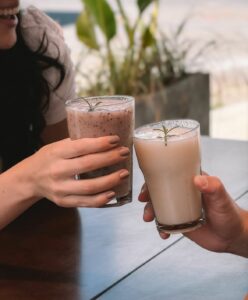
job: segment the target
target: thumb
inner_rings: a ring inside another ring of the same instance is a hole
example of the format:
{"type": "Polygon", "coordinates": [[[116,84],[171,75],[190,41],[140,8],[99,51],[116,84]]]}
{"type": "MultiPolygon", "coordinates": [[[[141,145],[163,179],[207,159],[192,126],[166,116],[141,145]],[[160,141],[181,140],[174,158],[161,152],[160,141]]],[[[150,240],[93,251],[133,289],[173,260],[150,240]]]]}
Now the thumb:
{"type": "Polygon", "coordinates": [[[226,191],[224,186],[222,182],[221,182],[219,178],[212,176],[205,176],[207,175],[199,176],[201,175],[194,177],[194,183],[195,185],[203,195],[203,199],[205,207],[211,207],[220,212],[224,212],[228,210],[232,207],[233,204],[229,195],[226,191]]]}

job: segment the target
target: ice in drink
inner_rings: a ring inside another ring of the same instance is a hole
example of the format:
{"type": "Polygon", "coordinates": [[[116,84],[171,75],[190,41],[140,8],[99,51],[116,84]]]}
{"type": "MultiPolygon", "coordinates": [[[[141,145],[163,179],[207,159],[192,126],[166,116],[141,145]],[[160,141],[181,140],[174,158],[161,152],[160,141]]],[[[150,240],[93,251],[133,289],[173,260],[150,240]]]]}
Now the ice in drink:
{"type": "Polygon", "coordinates": [[[146,125],[135,130],[134,140],[134,144],[140,168],[142,170],[151,198],[155,213],[158,229],[168,232],[185,232],[197,227],[202,223],[202,208],[201,195],[192,182],[195,175],[200,174],[201,166],[201,161],[199,137],[199,123],[192,120],[169,120],[165,121],[146,125]]]}
{"type": "Polygon", "coordinates": [[[120,138],[120,145],[128,147],[130,150],[131,155],[123,162],[85,174],[81,174],[79,178],[92,178],[106,175],[123,168],[127,169],[130,174],[129,178],[123,180],[122,184],[121,184],[114,189],[116,193],[116,201],[106,205],[111,206],[118,206],[126,203],[131,202],[132,186],[132,150],[133,140],[134,118],[134,100],[132,97],[122,96],[103,96],[101,97],[95,97],[81,98],[74,100],[70,100],[66,102],[67,118],[69,133],[71,139],[98,137],[112,135],[118,135],[120,138]]]}

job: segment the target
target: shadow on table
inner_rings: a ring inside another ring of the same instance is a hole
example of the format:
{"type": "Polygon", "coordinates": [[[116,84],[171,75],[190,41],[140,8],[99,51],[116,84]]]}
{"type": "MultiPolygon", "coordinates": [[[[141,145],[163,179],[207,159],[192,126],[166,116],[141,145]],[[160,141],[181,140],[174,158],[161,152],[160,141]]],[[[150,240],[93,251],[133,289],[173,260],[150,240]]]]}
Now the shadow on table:
{"type": "Polygon", "coordinates": [[[69,299],[79,299],[78,283],[80,260],[81,231],[80,226],[80,218],[77,209],[70,209],[60,208],[47,200],[42,200],[27,211],[16,220],[0,232],[0,299],[69,299]]]}

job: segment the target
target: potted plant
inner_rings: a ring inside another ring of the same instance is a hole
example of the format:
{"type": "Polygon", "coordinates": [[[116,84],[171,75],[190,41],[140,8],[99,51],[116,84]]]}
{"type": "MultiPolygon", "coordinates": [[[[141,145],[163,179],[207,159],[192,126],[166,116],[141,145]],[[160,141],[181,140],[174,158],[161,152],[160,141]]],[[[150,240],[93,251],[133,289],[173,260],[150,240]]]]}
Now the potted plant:
{"type": "MultiPolygon", "coordinates": [[[[159,0],[136,0],[138,13],[136,19],[131,22],[121,0],[115,0],[116,13],[107,0],[82,0],[83,9],[77,20],[76,26],[79,39],[88,49],[87,57],[93,57],[94,64],[99,63],[91,71],[86,70],[81,60],[77,65],[77,70],[81,80],[79,93],[83,96],[117,94],[133,95],[136,100],[136,126],[166,118],[191,118],[201,121],[202,133],[208,134],[209,120],[209,82],[208,75],[196,75],[188,74],[186,63],[189,53],[192,47],[191,41],[181,41],[186,22],[182,22],[173,35],[161,33],[158,27],[158,18],[159,0]],[[197,111],[204,114],[204,118],[192,113],[197,111]],[[195,91],[199,90],[199,96],[195,91]]],[[[197,52],[194,59],[201,55],[210,44],[197,52]]]]}
{"type": "Polygon", "coordinates": [[[137,99],[143,101],[137,101],[137,120],[140,124],[151,122],[154,120],[181,118],[191,118],[199,121],[201,125],[201,130],[202,134],[209,134],[210,86],[209,74],[197,71],[194,71],[200,69],[204,55],[209,50],[213,48],[217,43],[213,40],[201,42],[184,37],[185,29],[189,19],[185,18],[179,26],[173,31],[169,33],[160,32],[159,38],[156,43],[155,51],[153,53],[152,58],[153,64],[152,68],[154,73],[152,86],[148,94],[138,95],[137,99]]]}

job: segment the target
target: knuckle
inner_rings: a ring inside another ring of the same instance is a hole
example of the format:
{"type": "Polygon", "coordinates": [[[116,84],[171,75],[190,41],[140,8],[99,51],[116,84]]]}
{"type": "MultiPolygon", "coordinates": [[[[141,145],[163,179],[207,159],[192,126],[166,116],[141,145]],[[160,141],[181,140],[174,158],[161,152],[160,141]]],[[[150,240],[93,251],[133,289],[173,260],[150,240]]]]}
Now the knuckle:
{"type": "Polygon", "coordinates": [[[56,143],[52,144],[49,144],[45,146],[44,145],[44,149],[48,154],[48,155],[52,157],[56,157],[58,152],[58,148],[56,147],[56,143]]]}
{"type": "Polygon", "coordinates": [[[108,145],[106,137],[99,137],[99,139],[98,137],[96,141],[98,146],[98,147],[103,148],[104,148],[108,145]]]}
{"type": "Polygon", "coordinates": [[[121,177],[120,176],[120,172],[118,171],[113,174],[113,178],[111,178],[111,182],[112,181],[114,185],[117,185],[121,183],[122,181],[121,177]]]}
{"type": "Polygon", "coordinates": [[[78,207],[84,207],[86,208],[93,207],[91,199],[91,197],[82,196],[80,197],[74,198],[73,201],[73,206],[78,207]]]}
{"type": "Polygon", "coordinates": [[[51,148],[49,144],[48,145],[44,145],[43,147],[39,149],[37,153],[39,153],[44,157],[48,159],[49,159],[49,158],[51,155],[50,147],[51,148]]]}
{"type": "Polygon", "coordinates": [[[49,174],[51,179],[54,181],[58,180],[60,173],[59,171],[56,167],[52,166],[50,168],[49,174]]]}
{"type": "Polygon", "coordinates": [[[82,166],[84,170],[84,171],[88,171],[93,170],[93,161],[88,157],[87,159],[83,158],[82,161],[82,166]]]}
{"type": "Polygon", "coordinates": [[[94,206],[94,207],[98,208],[102,207],[106,202],[107,204],[107,201],[103,201],[102,199],[100,200],[95,201],[94,206]]]}
{"type": "Polygon", "coordinates": [[[64,203],[62,199],[62,198],[55,194],[53,197],[53,201],[57,206],[64,207],[64,203]]]}
{"type": "Polygon", "coordinates": [[[96,197],[93,203],[94,203],[94,207],[98,207],[97,208],[101,207],[107,203],[108,201],[109,203],[109,199],[104,195],[100,195],[96,197]]]}
{"type": "Polygon", "coordinates": [[[120,151],[117,147],[117,149],[115,149],[111,151],[108,152],[107,155],[108,153],[107,159],[111,161],[115,161],[118,162],[124,159],[125,159],[125,157],[120,155],[120,151]]]}
{"type": "Polygon", "coordinates": [[[82,142],[82,140],[78,139],[79,140],[74,140],[72,146],[75,154],[76,153],[78,155],[80,155],[82,152],[84,148],[85,143],[84,145],[82,142]]]}
{"type": "Polygon", "coordinates": [[[222,184],[221,180],[217,177],[212,177],[214,178],[215,188],[215,189],[219,191],[222,190],[223,185],[222,184]]]}
{"type": "Polygon", "coordinates": [[[59,199],[62,197],[63,197],[64,193],[63,192],[60,184],[56,184],[58,183],[53,181],[51,183],[51,192],[54,198],[59,199]]]}
{"type": "Polygon", "coordinates": [[[107,176],[106,176],[105,180],[104,185],[105,186],[109,189],[110,189],[117,186],[121,183],[121,179],[119,175],[119,172],[114,172],[116,173],[111,174],[107,176]]]}
{"type": "Polygon", "coordinates": [[[94,184],[88,181],[86,182],[84,182],[82,186],[83,193],[87,195],[87,194],[91,194],[94,193],[94,192],[96,188],[94,184]]]}
{"type": "Polygon", "coordinates": [[[88,208],[93,207],[92,203],[89,202],[84,200],[83,202],[78,200],[76,204],[77,207],[81,207],[88,208]]]}

